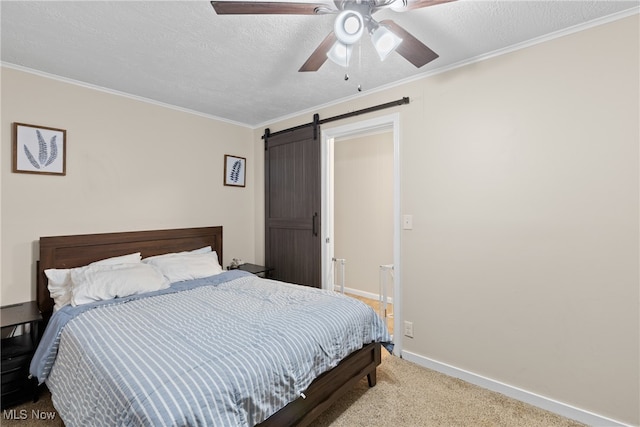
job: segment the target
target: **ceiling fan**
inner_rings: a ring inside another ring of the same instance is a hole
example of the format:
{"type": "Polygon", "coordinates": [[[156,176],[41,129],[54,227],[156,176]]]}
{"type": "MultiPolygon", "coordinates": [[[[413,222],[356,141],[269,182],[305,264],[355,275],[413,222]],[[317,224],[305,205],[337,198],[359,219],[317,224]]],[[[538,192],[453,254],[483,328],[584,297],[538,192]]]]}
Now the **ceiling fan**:
{"type": "Polygon", "coordinates": [[[371,16],[382,9],[389,8],[395,11],[406,11],[450,2],[456,0],[336,0],[329,2],[304,3],[300,2],[268,1],[248,1],[210,1],[217,14],[279,14],[312,15],[337,14],[333,29],[311,55],[298,71],[317,71],[328,58],[342,66],[348,65],[354,43],[358,42],[366,30],[369,34],[372,42],[382,61],[394,50],[418,68],[436,59],[440,56],[392,20],[377,21],[371,16]]]}

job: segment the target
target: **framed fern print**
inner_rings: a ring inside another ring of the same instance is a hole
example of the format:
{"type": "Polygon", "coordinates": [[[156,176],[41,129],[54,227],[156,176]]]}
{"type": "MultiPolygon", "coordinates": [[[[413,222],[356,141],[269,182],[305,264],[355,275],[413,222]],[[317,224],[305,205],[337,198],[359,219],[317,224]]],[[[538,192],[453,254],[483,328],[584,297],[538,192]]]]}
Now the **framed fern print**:
{"type": "Polygon", "coordinates": [[[235,156],[229,155],[225,155],[224,174],[224,185],[228,186],[245,187],[246,169],[246,158],[235,156]]]}
{"type": "Polygon", "coordinates": [[[13,123],[13,172],[55,175],[66,175],[66,130],[20,123],[13,123]]]}

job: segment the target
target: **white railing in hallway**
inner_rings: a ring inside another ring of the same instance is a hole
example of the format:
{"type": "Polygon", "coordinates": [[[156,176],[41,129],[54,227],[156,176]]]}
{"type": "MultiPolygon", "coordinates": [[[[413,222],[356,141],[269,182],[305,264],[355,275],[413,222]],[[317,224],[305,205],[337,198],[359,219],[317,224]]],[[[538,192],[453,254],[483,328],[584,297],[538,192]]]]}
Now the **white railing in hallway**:
{"type": "Polygon", "coordinates": [[[345,283],[345,269],[346,259],[332,258],[334,269],[334,290],[337,283],[337,277],[340,277],[340,292],[344,295],[345,283]],[[338,275],[338,268],[336,268],[336,264],[340,266],[340,271],[338,275]]]}
{"type": "MultiPolygon", "coordinates": [[[[380,265],[379,268],[379,303],[380,301],[379,309],[380,315],[383,319],[387,319],[389,317],[393,317],[393,312],[389,313],[388,310],[388,302],[389,278],[391,278],[391,283],[394,283],[394,264],[388,264],[386,265],[380,265]]],[[[391,289],[392,289],[391,293],[393,294],[393,285],[391,289]]]]}

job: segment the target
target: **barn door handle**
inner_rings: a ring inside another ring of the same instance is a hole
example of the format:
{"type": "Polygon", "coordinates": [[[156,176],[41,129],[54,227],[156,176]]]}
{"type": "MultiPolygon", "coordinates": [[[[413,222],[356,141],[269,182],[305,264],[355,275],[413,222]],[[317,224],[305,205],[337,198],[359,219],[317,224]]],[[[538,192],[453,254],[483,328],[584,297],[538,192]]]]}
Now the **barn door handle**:
{"type": "Polygon", "coordinates": [[[318,215],[317,211],[312,217],[312,230],[313,236],[317,236],[318,234],[317,229],[316,222],[318,215]]]}

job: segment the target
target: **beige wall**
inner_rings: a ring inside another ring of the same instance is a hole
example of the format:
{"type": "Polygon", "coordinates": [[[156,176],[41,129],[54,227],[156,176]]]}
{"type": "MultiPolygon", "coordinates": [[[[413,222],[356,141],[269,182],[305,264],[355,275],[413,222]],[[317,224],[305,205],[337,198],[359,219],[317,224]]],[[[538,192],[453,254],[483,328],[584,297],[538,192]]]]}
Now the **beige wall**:
{"type": "MultiPolygon", "coordinates": [[[[639,424],[639,208],[639,35],[637,15],[515,52],[319,110],[321,118],[409,96],[412,103],[370,115],[400,114],[402,212],[413,214],[414,229],[402,233],[403,318],[414,322],[415,339],[404,339],[405,350],[629,424],[639,424]]],[[[1,206],[2,305],[35,297],[34,273],[38,236],[224,224],[226,261],[234,257],[261,262],[264,256],[264,176],[262,132],[56,81],[2,67],[1,206]],[[67,177],[11,174],[10,125],[15,121],[67,129],[68,140],[67,177]],[[247,189],[229,188],[222,186],[222,158],[225,153],[248,157],[247,189]]],[[[311,120],[311,114],[269,125],[273,132],[311,120]]]]}
{"type": "MultiPolygon", "coordinates": [[[[639,300],[639,35],[637,15],[380,92],[370,94],[318,111],[320,119],[409,96],[411,104],[349,120],[353,122],[397,111],[401,118],[401,212],[413,214],[414,228],[401,234],[403,319],[414,322],[414,339],[404,338],[404,350],[622,422],[639,425],[639,300]]],[[[310,114],[269,125],[272,132],[311,121],[310,114]]],[[[263,201],[257,204],[256,225],[263,224],[263,201]]],[[[260,130],[255,132],[255,153],[261,153],[260,130]]],[[[262,254],[264,243],[259,236],[255,251],[262,254]]],[[[257,174],[256,188],[263,186],[262,175],[257,174]]]]}
{"type": "Polygon", "coordinates": [[[1,305],[35,299],[35,263],[38,258],[37,242],[40,236],[169,228],[223,225],[225,263],[235,256],[251,261],[255,256],[254,217],[253,130],[224,122],[3,67],[1,78],[2,100],[1,137],[1,210],[2,262],[1,305]],[[67,176],[48,176],[11,173],[11,130],[13,121],[67,129],[67,176]],[[224,153],[247,157],[248,167],[246,188],[223,187],[223,163],[224,153]]]}
{"type": "Polygon", "coordinates": [[[379,295],[379,266],[385,264],[393,264],[393,133],[386,132],[345,139],[335,139],[334,148],[334,257],[346,259],[345,272],[345,288],[365,296],[379,295]]]}

